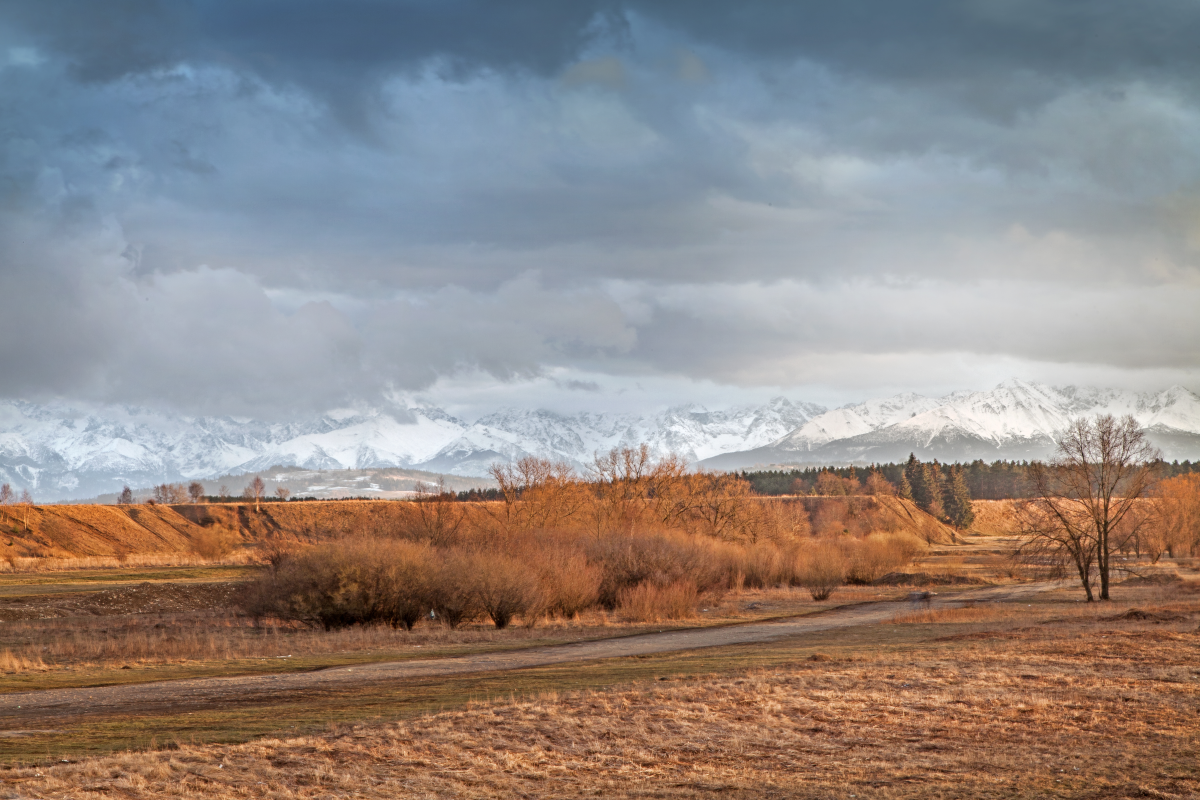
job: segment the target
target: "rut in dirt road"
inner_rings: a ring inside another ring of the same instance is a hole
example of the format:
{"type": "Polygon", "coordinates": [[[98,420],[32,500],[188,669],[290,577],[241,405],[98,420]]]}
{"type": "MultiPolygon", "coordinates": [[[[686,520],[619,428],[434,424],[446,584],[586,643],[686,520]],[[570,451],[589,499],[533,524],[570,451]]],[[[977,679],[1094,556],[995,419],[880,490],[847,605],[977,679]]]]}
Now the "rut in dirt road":
{"type": "MultiPolygon", "coordinates": [[[[0,731],[24,727],[34,720],[47,725],[59,720],[163,711],[178,713],[228,705],[262,702],[313,693],[322,694],[411,678],[491,672],[610,658],[628,657],[741,644],[758,643],[834,629],[881,623],[913,608],[910,603],[890,601],[847,606],[815,614],[781,620],[713,628],[687,629],[503,652],[433,659],[387,662],[285,674],[195,679],[106,687],[51,690],[0,695],[0,731]]],[[[1061,586],[1056,582],[974,590],[932,600],[932,607],[958,607],[967,602],[1010,601],[1061,586]]]]}

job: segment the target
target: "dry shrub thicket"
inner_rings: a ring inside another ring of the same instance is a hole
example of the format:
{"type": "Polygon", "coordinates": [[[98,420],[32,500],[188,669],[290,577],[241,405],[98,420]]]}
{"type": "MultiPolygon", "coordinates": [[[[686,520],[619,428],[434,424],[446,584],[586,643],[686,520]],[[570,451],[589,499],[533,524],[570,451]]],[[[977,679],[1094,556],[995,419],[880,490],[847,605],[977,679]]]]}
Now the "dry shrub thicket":
{"type": "Polygon", "coordinates": [[[844,582],[867,583],[911,561],[923,543],[902,530],[872,529],[865,521],[881,517],[854,512],[869,498],[847,498],[847,506],[821,518],[815,532],[803,501],[763,501],[739,475],[690,473],[681,459],[653,460],[644,447],[619,449],[597,457],[591,475],[581,479],[569,466],[532,457],[492,468],[504,500],[493,503],[460,503],[449,492],[426,490],[401,520],[391,519],[386,529],[361,529],[349,537],[290,551],[275,547],[263,576],[246,595],[245,607],[255,616],[299,620],[329,629],[375,622],[407,628],[429,615],[452,628],[487,617],[499,629],[519,619],[528,626],[545,617],[571,619],[584,610],[601,607],[635,622],[691,617],[700,598],[742,588],[802,585],[823,600],[844,582]]]}
{"type": "Polygon", "coordinates": [[[1156,560],[1165,554],[1172,558],[1200,555],[1200,474],[1192,473],[1161,481],[1156,488],[1158,511],[1161,516],[1160,524],[1147,526],[1144,546],[1146,553],[1156,560]]]}

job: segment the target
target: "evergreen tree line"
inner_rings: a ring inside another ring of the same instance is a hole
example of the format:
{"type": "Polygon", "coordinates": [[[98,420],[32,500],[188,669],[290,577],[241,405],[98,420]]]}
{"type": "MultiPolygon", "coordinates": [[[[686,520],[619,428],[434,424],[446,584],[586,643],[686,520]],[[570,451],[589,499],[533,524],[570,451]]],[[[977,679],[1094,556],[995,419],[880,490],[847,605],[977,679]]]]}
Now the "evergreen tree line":
{"type": "Polygon", "coordinates": [[[960,465],[943,465],[938,462],[924,463],[912,455],[905,464],[873,465],[864,471],[854,467],[814,467],[789,471],[742,473],[742,477],[759,494],[787,494],[833,496],[842,495],[896,495],[911,501],[936,518],[961,529],[967,528],[974,519],[966,470],[960,465]]]}
{"type": "Polygon", "coordinates": [[[961,465],[942,465],[937,462],[923,463],[912,454],[900,475],[897,492],[900,497],[911,500],[919,507],[936,518],[949,523],[960,529],[968,528],[974,519],[971,502],[972,496],[967,483],[965,471],[961,465]]]}
{"type": "MultiPolygon", "coordinates": [[[[875,470],[900,491],[902,478],[909,464],[875,464],[867,470],[853,467],[811,467],[789,470],[745,471],[741,473],[757,494],[771,496],[794,494],[815,494],[819,476],[823,473],[831,473],[843,479],[852,480],[875,470]]],[[[990,463],[977,460],[966,464],[942,464],[932,461],[942,472],[942,481],[950,479],[950,471],[956,467],[961,468],[970,496],[975,499],[1025,499],[1034,496],[1029,474],[1030,462],[997,460],[990,463]]],[[[1200,461],[1160,462],[1157,466],[1157,474],[1164,479],[1200,472],[1200,461]]]]}

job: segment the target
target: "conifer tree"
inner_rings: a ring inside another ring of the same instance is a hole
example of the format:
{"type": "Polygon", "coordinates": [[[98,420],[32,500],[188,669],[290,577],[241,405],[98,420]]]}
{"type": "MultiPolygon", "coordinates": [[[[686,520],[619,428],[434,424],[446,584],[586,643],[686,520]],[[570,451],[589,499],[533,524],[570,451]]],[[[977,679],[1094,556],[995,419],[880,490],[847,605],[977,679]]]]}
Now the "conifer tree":
{"type": "Polygon", "coordinates": [[[904,469],[903,476],[908,488],[908,498],[923,509],[926,499],[925,494],[925,478],[924,465],[911,453],[904,469]]]}
{"type": "Polygon", "coordinates": [[[932,516],[940,520],[945,520],[945,512],[942,500],[943,495],[941,466],[935,461],[931,464],[926,464],[924,471],[924,503],[920,503],[921,507],[932,516]]]}
{"type": "Polygon", "coordinates": [[[945,483],[943,502],[946,516],[950,523],[960,530],[966,529],[972,524],[974,517],[969,489],[963,470],[956,466],[951,468],[949,480],[945,483]]]}
{"type": "Polygon", "coordinates": [[[904,472],[901,472],[899,482],[897,488],[897,495],[904,500],[912,501],[913,499],[912,489],[907,476],[904,472]]]}

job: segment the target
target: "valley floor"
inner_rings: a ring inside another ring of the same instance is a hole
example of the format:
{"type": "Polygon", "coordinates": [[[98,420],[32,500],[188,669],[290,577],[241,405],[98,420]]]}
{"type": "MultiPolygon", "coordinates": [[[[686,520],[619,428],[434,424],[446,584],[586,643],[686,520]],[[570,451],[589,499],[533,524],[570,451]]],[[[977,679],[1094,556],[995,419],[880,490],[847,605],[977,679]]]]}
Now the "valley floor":
{"type": "Polygon", "coordinates": [[[474,684],[478,700],[449,702],[450,711],[405,714],[402,700],[359,708],[362,716],[378,714],[376,722],[351,721],[334,713],[321,722],[321,702],[309,710],[325,731],[271,736],[235,746],[167,740],[148,750],[6,769],[0,777],[20,797],[236,798],[411,797],[924,797],[1195,797],[1200,790],[1200,665],[1200,596],[1190,582],[1123,587],[1115,603],[1088,606],[1062,591],[1019,606],[1011,603],[905,613],[885,623],[760,644],[594,663],[590,668],[542,673],[540,686],[525,670],[474,684]],[[508,685],[515,696],[499,700],[508,685]]]}

